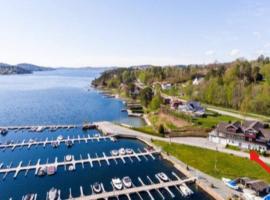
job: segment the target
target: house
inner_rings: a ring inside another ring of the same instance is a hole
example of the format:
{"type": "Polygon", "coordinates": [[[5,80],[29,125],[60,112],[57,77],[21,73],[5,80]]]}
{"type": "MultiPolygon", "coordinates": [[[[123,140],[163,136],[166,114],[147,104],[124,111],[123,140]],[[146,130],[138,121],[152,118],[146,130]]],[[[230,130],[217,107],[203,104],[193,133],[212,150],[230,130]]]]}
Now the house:
{"type": "Polygon", "coordinates": [[[205,109],[201,106],[200,102],[194,101],[190,101],[182,105],[179,105],[178,108],[179,111],[183,112],[197,116],[203,116],[205,113],[205,109]]]}
{"type": "Polygon", "coordinates": [[[198,85],[204,81],[204,78],[202,77],[197,77],[193,80],[192,84],[194,85],[198,85]]]}
{"type": "Polygon", "coordinates": [[[171,83],[162,83],[161,86],[162,90],[167,90],[171,89],[172,85],[171,83]]]}
{"type": "Polygon", "coordinates": [[[244,187],[243,188],[249,189],[253,191],[254,191],[257,196],[264,196],[270,193],[270,188],[269,184],[268,184],[261,180],[253,180],[247,177],[243,177],[238,179],[239,183],[240,184],[244,187]]]}
{"type": "Polygon", "coordinates": [[[209,134],[209,140],[212,142],[224,145],[231,145],[236,146],[242,149],[257,150],[262,152],[266,152],[270,147],[270,129],[266,128],[266,125],[258,121],[245,121],[241,123],[237,121],[236,122],[230,123],[223,122],[217,125],[217,127],[210,133],[209,134]]]}
{"type": "Polygon", "coordinates": [[[174,110],[178,109],[179,106],[184,104],[183,103],[183,102],[179,100],[171,100],[171,109],[175,109],[174,110]]]}

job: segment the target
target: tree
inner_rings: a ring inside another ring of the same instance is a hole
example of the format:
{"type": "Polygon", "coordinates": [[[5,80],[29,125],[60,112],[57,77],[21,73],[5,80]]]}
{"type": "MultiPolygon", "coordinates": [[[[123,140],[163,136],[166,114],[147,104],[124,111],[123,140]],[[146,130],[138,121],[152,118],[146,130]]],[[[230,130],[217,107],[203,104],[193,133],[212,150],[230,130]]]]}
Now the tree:
{"type": "Polygon", "coordinates": [[[139,97],[141,101],[142,105],[146,106],[147,107],[151,101],[153,96],[153,93],[151,88],[149,87],[147,87],[145,88],[140,91],[139,97]]]}
{"type": "Polygon", "coordinates": [[[161,98],[160,94],[158,94],[154,96],[149,105],[149,106],[151,110],[155,110],[159,109],[162,102],[162,98],[161,98]]]}
{"type": "Polygon", "coordinates": [[[161,125],[160,123],[158,131],[160,135],[161,134],[163,137],[165,134],[165,129],[162,123],[161,125]]]}

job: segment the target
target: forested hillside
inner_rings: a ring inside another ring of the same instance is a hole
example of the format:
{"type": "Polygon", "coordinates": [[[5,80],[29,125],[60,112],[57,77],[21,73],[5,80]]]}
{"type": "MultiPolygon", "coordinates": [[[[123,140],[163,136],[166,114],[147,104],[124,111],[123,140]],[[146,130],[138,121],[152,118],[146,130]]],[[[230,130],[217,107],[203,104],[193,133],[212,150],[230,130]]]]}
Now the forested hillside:
{"type": "MultiPolygon", "coordinates": [[[[201,101],[205,103],[241,110],[243,112],[250,112],[268,115],[270,114],[270,62],[268,57],[261,56],[256,60],[250,61],[243,59],[239,59],[229,63],[217,63],[206,65],[190,65],[181,67],[177,66],[154,67],[152,66],[145,68],[120,68],[104,72],[99,78],[93,81],[93,85],[102,87],[118,89],[124,91],[128,96],[134,88],[134,83],[139,82],[151,87],[155,83],[160,83],[167,82],[173,84],[172,90],[174,95],[201,101]],[[197,77],[204,77],[203,81],[197,85],[192,84],[192,81],[197,77]]],[[[163,91],[169,93],[171,91],[163,91]]]]}

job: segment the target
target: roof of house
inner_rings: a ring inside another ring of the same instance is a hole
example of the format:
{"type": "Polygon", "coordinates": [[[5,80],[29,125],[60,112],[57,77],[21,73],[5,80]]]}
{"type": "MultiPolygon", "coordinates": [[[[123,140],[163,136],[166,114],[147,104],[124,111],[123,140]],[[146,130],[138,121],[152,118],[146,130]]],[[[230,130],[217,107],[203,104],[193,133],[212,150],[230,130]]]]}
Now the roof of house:
{"type": "Polygon", "coordinates": [[[252,189],[257,192],[262,192],[269,188],[269,185],[263,181],[261,180],[253,180],[249,181],[245,184],[252,189]]]}

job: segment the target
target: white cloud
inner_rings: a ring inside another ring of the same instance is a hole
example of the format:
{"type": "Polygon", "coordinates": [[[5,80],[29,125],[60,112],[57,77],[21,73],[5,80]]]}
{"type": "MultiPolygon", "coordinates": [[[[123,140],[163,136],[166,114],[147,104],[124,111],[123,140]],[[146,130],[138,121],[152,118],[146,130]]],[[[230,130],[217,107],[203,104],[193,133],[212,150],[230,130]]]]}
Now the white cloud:
{"type": "Polygon", "coordinates": [[[238,49],[232,49],[229,53],[229,55],[234,57],[239,55],[240,54],[240,50],[238,49]]]}
{"type": "Polygon", "coordinates": [[[216,53],[212,50],[207,50],[205,53],[205,55],[210,56],[214,55],[216,53]]]}

